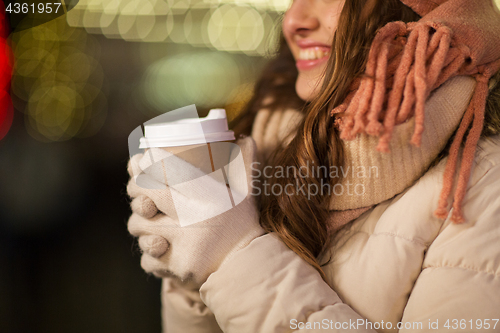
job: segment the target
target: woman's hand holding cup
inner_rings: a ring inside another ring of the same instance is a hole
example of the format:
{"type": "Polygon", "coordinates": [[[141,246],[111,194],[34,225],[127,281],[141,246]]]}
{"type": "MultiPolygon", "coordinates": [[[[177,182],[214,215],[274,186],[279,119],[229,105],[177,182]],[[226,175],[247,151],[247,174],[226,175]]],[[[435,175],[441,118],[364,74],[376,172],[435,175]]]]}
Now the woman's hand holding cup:
{"type": "Polygon", "coordinates": [[[238,140],[237,144],[225,143],[233,146],[230,152],[229,164],[208,174],[173,154],[158,148],[149,149],[144,155],[136,155],[131,158],[128,169],[131,177],[127,189],[132,200],[131,205],[133,213],[128,223],[129,232],[139,238],[139,245],[143,251],[141,266],[147,271],[159,277],[175,276],[195,287],[199,287],[203,282],[238,250],[244,247],[254,239],[264,234],[264,230],[259,226],[259,218],[254,197],[251,192],[252,172],[251,164],[255,159],[255,144],[251,137],[238,140]]]}

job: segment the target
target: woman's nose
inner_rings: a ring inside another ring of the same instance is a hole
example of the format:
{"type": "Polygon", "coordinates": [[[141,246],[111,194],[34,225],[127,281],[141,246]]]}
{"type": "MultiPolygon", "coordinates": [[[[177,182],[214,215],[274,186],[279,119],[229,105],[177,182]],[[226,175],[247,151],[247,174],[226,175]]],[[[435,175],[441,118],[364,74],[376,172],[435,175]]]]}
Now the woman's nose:
{"type": "Polygon", "coordinates": [[[320,23],[317,16],[314,13],[314,4],[309,0],[294,0],[291,5],[291,6],[286,12],[284,18],[283,24],[283,28],[287,33],[300,34],[305,34],[318,28],[320,23]]]}

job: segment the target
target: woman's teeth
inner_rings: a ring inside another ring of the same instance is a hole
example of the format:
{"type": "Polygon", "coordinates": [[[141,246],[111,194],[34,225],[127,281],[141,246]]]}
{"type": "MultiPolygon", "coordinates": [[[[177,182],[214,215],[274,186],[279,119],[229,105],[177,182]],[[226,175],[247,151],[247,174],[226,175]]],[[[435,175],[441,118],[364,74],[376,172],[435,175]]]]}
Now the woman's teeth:
{"type": "Polygon", "coordinates": [[[306,49],[300,49],[299,58],[299,60],[313,60],[320,59],[324,57],[330,53],[328,51],[324,51],[320,49],[312,48],[308,48],[306,49]]]}

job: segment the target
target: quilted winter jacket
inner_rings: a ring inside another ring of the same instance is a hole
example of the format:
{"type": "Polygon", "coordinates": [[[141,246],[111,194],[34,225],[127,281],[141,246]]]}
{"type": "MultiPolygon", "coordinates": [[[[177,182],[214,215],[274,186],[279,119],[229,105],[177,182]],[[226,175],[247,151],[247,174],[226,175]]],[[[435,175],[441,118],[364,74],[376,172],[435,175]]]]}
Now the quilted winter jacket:
{"type": "Polygon", "coordinates": [[[210,333],[217,332],[240,333],[311,332],[500,332],[500,135],[482,140],[479,145],[463,208],[467,223],[459,225],[437,219],[434,215],[442,185],[442,178],[446,159],[431,169],[406,191],[374,207],[357,218],[350,227],[339,233],[322,260],[328,283],[324,282],[316,271],[289,249],[273,233],[258,237],[213,273],[198,291],[186,291],[170,279],[163,280],[164,332],[210,333]]]}

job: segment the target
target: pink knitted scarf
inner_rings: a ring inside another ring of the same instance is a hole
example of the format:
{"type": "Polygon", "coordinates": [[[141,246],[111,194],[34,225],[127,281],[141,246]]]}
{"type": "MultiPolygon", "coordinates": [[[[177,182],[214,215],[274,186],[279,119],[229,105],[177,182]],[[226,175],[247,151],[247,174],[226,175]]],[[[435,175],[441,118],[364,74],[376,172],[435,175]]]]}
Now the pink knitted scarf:
{"type": "Polygon", "coordinates": [[[415,116],[415,127],[411,143],[419,147],[424,129],[424,113],[425,103],[431,92],[452,77],[459,75],[470,75],[475,77],[477,82],[476,89],[453,140],[444,174],[444,183],[435,215],[444,220],[448,215],[448,202],[454,183],[460,147],[466,132],[470,127],[462,154],[457,186],[454,195],[452,221],[456,223],[464,222],[462,205],[470,175],[477,144],[483,128],[485,105],[488,92],[488,81],[500,68],[500,13],[491,0],[400,0],[423,17],[420,21],[406,24],[402,22],[391,22],[379,30],[372,44],[368,58],[365,75],[353,83],[352,91],[343,103],[332,111],[332,115],[337,116],[336,125],[340,130],[342,139],[351,140],[361,133],[379,137],[378,151],[389,151],[389,142],[395,126],[415,116]]]}

